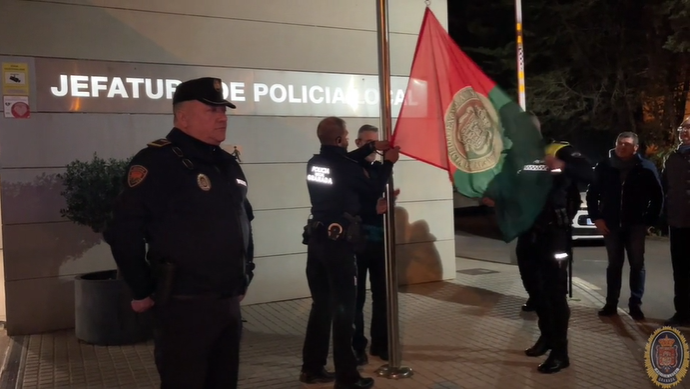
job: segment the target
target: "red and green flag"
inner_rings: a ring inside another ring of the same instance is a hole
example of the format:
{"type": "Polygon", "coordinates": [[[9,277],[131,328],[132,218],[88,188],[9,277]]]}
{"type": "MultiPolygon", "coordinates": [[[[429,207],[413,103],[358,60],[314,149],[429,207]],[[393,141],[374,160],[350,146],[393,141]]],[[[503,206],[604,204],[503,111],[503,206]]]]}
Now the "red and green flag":
{"type": "Polygon", "coordinates": [[[472,60],[464,54],[448,34],[428,7],[423,20],[404,101],[393,134],[392,143],[401,148],[401,153],[448,171],[452,182],[459,193],[470,198],[490,197],[494,200],[497,219],[504,241],[509,242],[530,228],[545,204],[551,181],[549,174],[521,174],[522,167],[544,158],[544,147],[540,132],[527,114],[486,76],[472,60]]]}

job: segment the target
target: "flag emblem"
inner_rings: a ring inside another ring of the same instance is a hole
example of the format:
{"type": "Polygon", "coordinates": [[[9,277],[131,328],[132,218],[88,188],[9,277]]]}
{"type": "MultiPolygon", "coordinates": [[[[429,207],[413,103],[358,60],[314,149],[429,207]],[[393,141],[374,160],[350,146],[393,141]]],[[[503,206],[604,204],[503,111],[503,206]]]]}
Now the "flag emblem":
{"type": "Polygon", "coordinates": [[[493,169],[499,164],[503,148],[503,143],[500,128],[500,120],[496,111],[488,98],[476,92],[471,86],[466,86],[456,93],[446,112],[445,119],[448,150],[448,157],[451,163],[459,170],[466,173],[480,173],[493,169]]]}

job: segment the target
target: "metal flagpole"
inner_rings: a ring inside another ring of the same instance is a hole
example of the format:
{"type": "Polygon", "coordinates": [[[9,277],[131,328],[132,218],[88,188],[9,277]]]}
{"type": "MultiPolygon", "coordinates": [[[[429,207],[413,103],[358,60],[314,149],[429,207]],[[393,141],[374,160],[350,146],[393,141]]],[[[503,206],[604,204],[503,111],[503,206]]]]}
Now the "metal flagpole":
{"type": "MultiPolygon", "coordinates": [[[[385,260],[386,266],[388,338],[389,363],[383,366],[376,371],[379,376],[395,379],[412,377],[413,373],[411,369],[401,366],[401,354],[399,338],[398,289],[397,262],[395,252],[395,231],[393,185],[392,175],[386,187],[386,200],[388,212],[384,213],[384,232],[385,260]]],[[[389,42],[388,15],[388,0],[377,0],[377,15],[379,67],[379,77],[381,116],[384,140],[390,140],[392,136],[392,121],[389,42]]]]}
{"type": "Polygon", "coordinates": [[[517,36],[516,40],[517,46],[517,67],[518,89],[518,101],[523,110],[526,111],[525,79],[524,62],[523,32],[522,25],[522,9],[521,0],[516,0],[515,6],[516,18],[516,32],[517,36]]]}

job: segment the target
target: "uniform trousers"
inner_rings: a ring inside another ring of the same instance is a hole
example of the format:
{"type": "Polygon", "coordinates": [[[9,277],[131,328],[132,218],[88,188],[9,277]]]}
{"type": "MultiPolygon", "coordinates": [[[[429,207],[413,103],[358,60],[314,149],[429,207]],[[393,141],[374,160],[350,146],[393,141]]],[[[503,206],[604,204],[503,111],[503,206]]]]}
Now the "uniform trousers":
{"type": "Polygon", "coordinates": [[[372,317],[370,331],[372,352],[378,354],[387,354],[388,348],[387,319],[386,281],[385,264],[385,247],[383,241],[368,241],[364,249],[357,254],[358,277],[357,282],[357,308],[355,318],[355,331],[353,341],[353,348],[359,352],[364,352],[368,343],[364,329],[364,316],[363,311],[366,299],[366,281],[368,272],[372,296],[372,317]]]}
{"type": "Polygon", "coordinates": [[[154,306],[155,330],[154,336],[155,350],[155,360],[161,380],[161,389],[236,389],[238,385],[239,355],[242,326],[239,297],[222,298],[215,296],[172,296],[163,306],[154,306]]]}
{"type": "Polygon", "coordinates": [[[516,249],[517,264],[523,285],[528,295],[528,301],[532,304],[536,303],[537,293],[539,286],[539,274],[538,267],[539,263],[536,256],[533,253],[534,249],[532,241],[533,235],[531,231],[518,237],[516,249]]]}
{"type": "Polygon", "coordinates": [[[327,363],[331,326],[333,330],[333,354],[336,377],[337,381],[345,384],[356,382],[360,377],[357,368],[357,361],[352,346],[356,301],[357,269],[354,248],[351,244],[343,240],[334,240],[313,236],[309,239],[308,247],[306,275],[312,298],[312,302],[303,349],[303,361],[302,372],[320,373],[327,363]]]}
{"type": "Polygon", "coordinates": [[[538,316],[538,324],[542,337],[552,349],[553,356],[567,357],[567,335],[570,312],[567,300],[568,276],[568,261],[572,259],[571,231],[567,228],[550,225],[537,231],[533,230],[526,234],[523,240],[525,254],[534,260],[534,267],[530,268],[530,273],[527,277],[534,277],[535,309],[538,316]],[[557,258],[558,254],[567,254],[566,258],[557,258]]]}

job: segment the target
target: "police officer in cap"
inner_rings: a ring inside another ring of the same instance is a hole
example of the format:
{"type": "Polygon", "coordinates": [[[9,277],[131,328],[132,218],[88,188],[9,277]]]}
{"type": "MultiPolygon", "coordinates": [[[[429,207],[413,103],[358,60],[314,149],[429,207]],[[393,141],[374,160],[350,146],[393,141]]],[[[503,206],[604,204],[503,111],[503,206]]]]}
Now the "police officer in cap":
{"type": "Polygon", "coordinates": [[[137,313],[153,309],[155,320],[155,358],[163,389],[237,389],[241,327],[240,303],[253,276],[252,209],[247,197],[247,181],[236,159],[219,146],[225,140],[227,123],[226,108],[236,108],[222,97],[221,80],[214,78],[201,78],[184,82],[177,87],[173,97],[174,127],[165,138],[150,143],[133,157],[128,169],[123,189],[114,206],[113,217],[104,235],[111,248],[115,261],[133,295],[132,307],[137,313]]]}
{"type": "Polygon", "coordinates": [[[302,373],[299,379],[305,383],[320,383],[336,381],[335,389],[348,389],[371,388],[374,384],[373,379],[361,377],[357,369],[358,363],[352,347],[357,291],[357,270],[355,253],[364,242],[361,235],[360,225],[361,197],[382,194],[391,174],[393,164],[399,159],[398,149],[391,149],[387,142],[378,141],[367,143],[355,151],[348,153],[348,133],[344,119],[330,116],[319,123],[317,133],[321,146],[320,153],[309,160],[307,167],[307,185],[312,206],[311,211],[312,216],[305,228],[304,241],[308,245],[307,278],[313,301],[304,344],[302,373]],[[385,151],[384,161],[377,179],[371,179],[360,163],[375,150],[385,151]],[[331,324],[333,329],[333,346],[335,377],[324,369],[328,355],[331,324]]]}
{"type": "MultiPolygon", "coordinates": [[[[590,163],[571,145],[566,142],[558,142],[546,141],[544,161],[524,167],[520,174],[548,174],[552,176],[552,184],[545,206],[530,230],[520,237],[522,254],[532,259],[533,265],[524,270],[530,273],[524,275],[534,280],[533,294],[535,309],[538,316],[538,324],[541,334],[536,343],[525,351],[526,356],[536,357],[544,355],[550,351],[548,358],[537,369],[542,373],[555,373],[569,366],[569,362],[567,334],[570,311],[567,300],[567,278],[568,264],[572,259],[572,239],[571,222],[581,202],[577,182],[590,183],[594,177],[590,163]]],[[[492,205],[492,199],[484,199],[485,204],[492,205]]],[[[538,120],[533,116],[538,128],[538,120]]]]}

